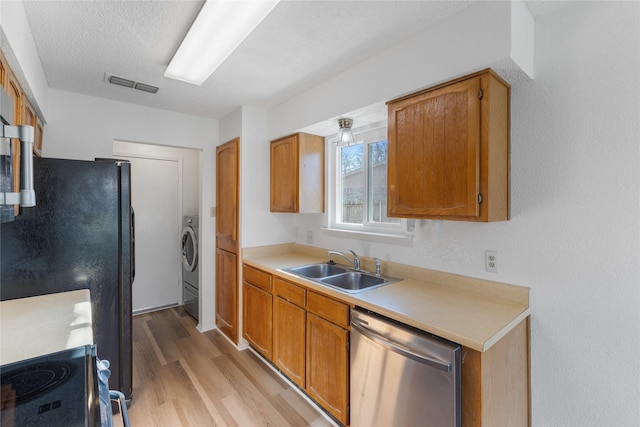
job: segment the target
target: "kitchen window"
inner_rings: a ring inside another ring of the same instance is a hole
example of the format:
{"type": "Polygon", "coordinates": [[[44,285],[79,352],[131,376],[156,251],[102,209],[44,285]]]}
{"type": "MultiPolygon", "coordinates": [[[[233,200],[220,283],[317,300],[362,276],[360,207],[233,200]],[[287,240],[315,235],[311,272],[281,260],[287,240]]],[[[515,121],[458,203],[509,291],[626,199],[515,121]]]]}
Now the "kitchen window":
{"type": "Polygon", "coordinates": [[[394,241],[406,239],[406,220],[387,217],[387,178],[388,146],[386,121],[353,131],[357,143],[347,147],[337,147],[329,138],[331,163],[333,167],[331,187],[330,231],[351,233],[351,237],[377,241],[394,241]]]}

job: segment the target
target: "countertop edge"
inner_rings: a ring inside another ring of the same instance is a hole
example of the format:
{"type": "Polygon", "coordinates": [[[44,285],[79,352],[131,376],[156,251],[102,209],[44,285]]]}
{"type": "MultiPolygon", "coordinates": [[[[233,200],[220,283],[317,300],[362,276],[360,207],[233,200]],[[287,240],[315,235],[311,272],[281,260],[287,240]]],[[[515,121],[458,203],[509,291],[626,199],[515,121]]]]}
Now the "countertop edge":
{"type": "MultiPolygon", "coordinates": [[[[342,301],[352,306],[358,306],[381,314],[408,325],[442,337],[479,352],[485,352],[530,315],[530,308],[526,305],[507,303],[477,296],[472,296],[480,301],[485,301],[491,304],[507,307],[512,314],[487,334],[477,334],[484,336],[480,339],[467,336],[455,329],[426,323],[412,317],[410,313],[400,313],[391,306],[384,306],[373,303],[359,296],[377,290],[367,291],[360,294],[349,294],[318,284],[314,282],[294,275],[282,270],[294,265],[283,265],[278,269],[273,266],[279,259],[282,265],[282,257],[291,257],[293,262],[304,260],[313,262],[309,255],[290,252],[292,253],[282,253],[272,256],[267,255],[246,258],[242,261],[248,265],[279,276],[304,287],[342,301]]],[[[436,287],[451,297],[470,298],[458,290],[451,290],[426,282],[421,282],[411,279],[412,282],[417,282],[426,287],[436,287]]],[[[478,318],[482,315],[487,313],[479,313],[478,318]]]]}

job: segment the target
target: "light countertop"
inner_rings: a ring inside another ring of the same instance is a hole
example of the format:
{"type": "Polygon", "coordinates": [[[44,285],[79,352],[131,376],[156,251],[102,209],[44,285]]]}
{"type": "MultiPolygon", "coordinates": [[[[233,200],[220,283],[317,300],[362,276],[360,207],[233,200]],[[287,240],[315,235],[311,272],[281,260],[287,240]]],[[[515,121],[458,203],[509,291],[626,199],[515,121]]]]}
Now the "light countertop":
{"type": "MultiPolygon", "coordinates": [[[[377,288],[354,294],[349,294],[296,276],[282,270],[301,265],[326,262],[327,258],[321,258],[308,254],[292,252],[277,255],[249,257],[242,260],[247,264],[284,278],[312,290],[316,290],[352,305],[356,305],[442,337],[478,351],[486,351],[517,325],[530,315],[528,303],[528,289],[516,286],[496,283],[443,273],[431,274],[425,269],[424,281],[420,276],[419,269],[407,266],[406,271],[411,270],[413,278],[407,278],[401,281],[377,288]],[[510,299],[501,297],[511,293],[525,295],[524,302],[522,297],[510,299]]],[[[403,274],[392,274],[399,278],[403,274]]]]}
{"type": "Polygon", "coordinates": [[[92,315],[89,289],[86,289],[4,301],[0,302],[0,366],[10,363],[76,347],[93,344],[92,315]]]}

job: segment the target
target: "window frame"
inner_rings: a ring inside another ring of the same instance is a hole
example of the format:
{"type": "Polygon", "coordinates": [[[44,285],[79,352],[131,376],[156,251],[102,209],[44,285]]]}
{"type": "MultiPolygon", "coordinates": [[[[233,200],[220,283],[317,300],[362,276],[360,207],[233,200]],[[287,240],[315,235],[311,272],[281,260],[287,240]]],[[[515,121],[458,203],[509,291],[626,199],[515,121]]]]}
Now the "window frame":
{"type": "Polygon", "coordinates": [[[342,210],[342,185],[341,160],[340,156],[341,148],[336,145],[331,137],[327,137],[328,155],[330,171],[328,175],[330,179],[328,184],[328,231],[339,234],[342,232],[347,233],[349,237],[363,240],[382,241],[405,245],[412,245],[412,234],[408,230],[408,220],[399,217],[399,222],[395,223],[381,222],[370,222],[369,179],[369,145],[384,140],[388,140],[386,121],[369,125],[353,130],[354,136],[356,141],[363,144],[363,204],[366,208],[363,213],[363,224],[341,222],[342,210]]]}

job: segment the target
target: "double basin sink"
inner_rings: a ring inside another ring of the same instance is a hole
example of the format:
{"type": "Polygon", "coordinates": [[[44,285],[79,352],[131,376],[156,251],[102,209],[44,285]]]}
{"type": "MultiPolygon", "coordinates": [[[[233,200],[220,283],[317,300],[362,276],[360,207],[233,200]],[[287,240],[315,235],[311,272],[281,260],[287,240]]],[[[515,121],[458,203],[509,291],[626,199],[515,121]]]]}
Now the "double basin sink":
{"type": "Polygon", "coordinates": [[[337,265],[326,263],[314,264],[295,267],[283,270],[295,275],[315,282],[324,285],[329,286],[348,293],[356,293],[386,285],[399,280],[381,276],[373,275],[361,270],[355,270],[337,265]]]}

